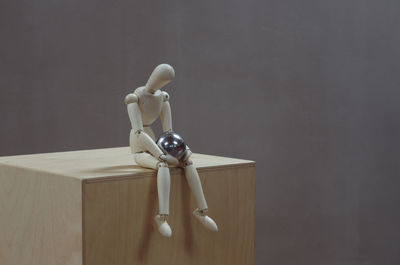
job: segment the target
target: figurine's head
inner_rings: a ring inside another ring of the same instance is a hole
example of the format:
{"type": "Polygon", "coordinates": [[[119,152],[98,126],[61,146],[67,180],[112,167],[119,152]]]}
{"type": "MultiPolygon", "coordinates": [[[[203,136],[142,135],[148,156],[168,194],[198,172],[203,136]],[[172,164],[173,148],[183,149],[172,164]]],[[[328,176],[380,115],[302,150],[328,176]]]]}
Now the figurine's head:
{"type": "Polygon", "coordinates": [[[145,90],[153,94],[164,86],[166,85],[174,79],[175,73],[173,67],[167,64],[159,64],[154,70],[150,76],[145,86],[145,90]]]}

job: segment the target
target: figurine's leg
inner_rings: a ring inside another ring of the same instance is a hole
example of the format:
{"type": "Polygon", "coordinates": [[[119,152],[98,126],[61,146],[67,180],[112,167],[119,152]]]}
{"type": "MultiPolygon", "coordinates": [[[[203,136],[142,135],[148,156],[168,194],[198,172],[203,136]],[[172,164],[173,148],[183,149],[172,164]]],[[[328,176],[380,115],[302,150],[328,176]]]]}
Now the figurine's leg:
{"type": "Polygon", "coordinates": [[[191,160],[190,160],[186,162],[184,166],[185,174],[188,184],[195,198],[197,204],[200,210],[205,210],[208,208],[204,194],[199,176],[197,171],[191,160]]]}
{"type": "Polygon", "coordinates": [[[170,174],[169,169],[167,163],[160,161],[148,153],[145,152],[141,153],[135,153],[135,161],[140,165],[144,167],[155,169],[157,170],[157,183],[159,206],[159,214],[155,216],[155,221],[157,225],[158,229],[163,236],[170,237],[172,233],[171,229],[168,224],[166,220],[169,214],[169,207],[170,185],[170,174]]]}
{"type": "Polygon", "coordinates": [[[218,231],[218,228],[215,222],[207,215],[208,207],[205,198],[200,179],[197,171],[191,160],[187,159],[184,163],[184,168],[187,181],[190,188],[195,198],[197,204],[199,208],[195,209],[193,213],[196,218],[207,228],[213,231],[218,231]]]}

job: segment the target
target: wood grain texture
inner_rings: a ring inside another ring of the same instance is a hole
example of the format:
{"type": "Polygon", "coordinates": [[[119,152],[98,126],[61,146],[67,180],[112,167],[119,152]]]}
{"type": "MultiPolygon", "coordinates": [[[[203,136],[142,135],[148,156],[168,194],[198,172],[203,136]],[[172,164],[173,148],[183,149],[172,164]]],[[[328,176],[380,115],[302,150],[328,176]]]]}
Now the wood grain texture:
{"type": "Polygon", "coordinates": [[[185,179],[182,170],[176,168],[171,177],[171,206],[169,222],[173,230],[173,237],[164,239],[152,225],[152,219],[157,211],[157,195],[155,171],[151,177],[120,179],[113,181],[84,182],[84,205],[85,211],[84,222],[85,240],[84,253],[86,265],[119,265],[170,264],[178,265],[182,264],[203,265],[254,265],[254,242],[255,168],[253,163],[244,167],[235,168],[223,167],[200,171],[200,175],[210,209],[209,213],[219,225],[219,231],[215,233],[208,231],[197,222],[191,213],[195,207],[194,200],[190,193],[185,179]]]}
{"type": "Polygon", "coordinates": [[[128,147],[4,157],[0,157],[0,265],[88,265],[185,264],[254,265],[254,243],[255,165],[253,161],[197,154],[192,155],[193,161],[198,168],[210,210],[210,216],[218,223],[220,231],[214,234],[201,226],[191,213],[196,208],[181,168],[171,168],[171,215],[169,222],[173,230],[173,236],[169,239],[161,237],[152,226],[152,220],[157,211],[156,171],[135,165],[128,147]]]}
{"type": "MultiPolygon", "coordinates": [[[[61,175],[68,177],[84,180],[95,180],[105,178],[114,179],[118,177],[142,177],[145,175],[150,176],[153,174],[153,170],[141,167],[135,163],[129,147],[119,147],[113,148],[75,151],[14,156],[6,157],[0,157],[0,163],[11,165],[20,168],[24,168],[61,175]]],[[[198,154],[192,154],[192,160],[196,162],[197,167],[201,169],[212,168],[223,166],[225,167],[230,166],[234,167],[249,163],[253,163],[253,161],[231,158],[198,154]]]]}
{"type": "Polygon", "coordinates": [[[24,169],[2,164],[0,166],[0,265],[82,265],[82,204],[81,181],[43,172],[24,169]]]}

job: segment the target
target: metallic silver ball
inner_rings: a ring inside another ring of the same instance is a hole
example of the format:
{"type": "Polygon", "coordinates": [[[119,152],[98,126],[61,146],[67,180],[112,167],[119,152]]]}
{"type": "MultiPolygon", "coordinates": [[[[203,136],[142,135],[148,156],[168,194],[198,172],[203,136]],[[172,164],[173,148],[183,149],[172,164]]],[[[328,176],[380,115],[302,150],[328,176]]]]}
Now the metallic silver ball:
{"type": "Polygon", "coordinates": [[[157,139],[156,143],[165,154],[168,154],[180,160],[185,153],[186,149],[186,143],[185,145],[184,140],[181,136],[174,132],[167,132],[163,134],[157,139]]]}

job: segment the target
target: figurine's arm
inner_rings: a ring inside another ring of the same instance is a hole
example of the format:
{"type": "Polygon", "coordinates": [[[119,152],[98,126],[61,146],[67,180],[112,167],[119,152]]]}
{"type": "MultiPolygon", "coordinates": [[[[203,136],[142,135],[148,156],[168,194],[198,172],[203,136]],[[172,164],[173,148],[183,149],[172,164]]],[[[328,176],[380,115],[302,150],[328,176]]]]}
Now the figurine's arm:
{"type": "Polygon", "coordinates": [[[172,121],[171,110],[169,102],[169,97],[168,93],[163,91],[163,103],[161,112],[160,116],[161,124],[162,122],[163,132],[173,131],[172,130],[172,121]]]}
{"type": "Polygon", "coordinates": [[[132,129],[141,144],[155,157],[161,160],[165,160],[165,155],[148,134],[144,132],[140,109],[138,103],[138,97],[133,93],[126,96],[125,101],[127,105],[128,114],[131,122],[132,129]]]}
{"type": "Polygon", "coordinates": [[[125,102],[127,105],[127,109],[131,124],[132,129],[136,132],[139,131],[143,131],[143,124],[141,114],[138,103],[138,97],[133,93],[129,94],[125,97],[125,102]]]}

